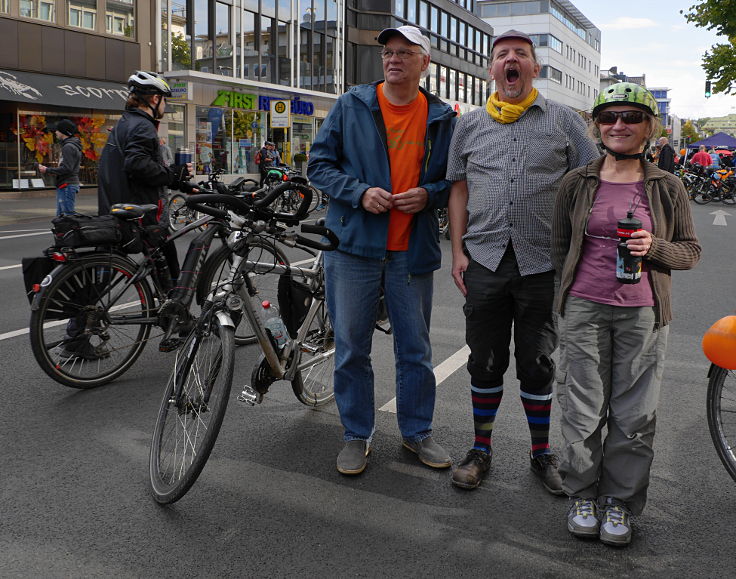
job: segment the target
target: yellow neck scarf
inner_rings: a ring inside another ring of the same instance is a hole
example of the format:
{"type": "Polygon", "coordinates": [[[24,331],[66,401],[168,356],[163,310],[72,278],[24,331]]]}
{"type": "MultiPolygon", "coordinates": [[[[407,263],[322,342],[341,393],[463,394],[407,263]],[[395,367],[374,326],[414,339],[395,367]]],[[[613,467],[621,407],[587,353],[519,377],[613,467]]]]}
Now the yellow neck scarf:
{"type": "Polygon", "coordinates": [[[537,89],[533,88],[527,98],[519,104],[515,104],[509,103],[499,100],[497,91],[488,98],[486,105],[486,110],[491,117],[498,122],[503,124],[512,123],[519,119],[526,109],[536,100],[538,93],[537,89]]]}

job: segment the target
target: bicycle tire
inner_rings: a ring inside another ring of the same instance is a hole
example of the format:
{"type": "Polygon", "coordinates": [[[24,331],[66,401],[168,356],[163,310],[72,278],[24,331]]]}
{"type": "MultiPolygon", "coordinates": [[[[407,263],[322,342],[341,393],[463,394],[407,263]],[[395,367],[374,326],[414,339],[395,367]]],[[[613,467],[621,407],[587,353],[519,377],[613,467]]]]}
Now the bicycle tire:
{"type": "Polygon", "coordinates": [[[736,481],[736,375],[733,370],[729,370],[713,365],[709,373],[710,377],[707,392],[707,417],[710,434],[719,457],[730,476],[736,481]]]}
{"type": "Polygon", "coordinates": [[[170,196],[167,206],[167,215],[169,227],[172,231],[178,231],[191,222],[192,213],[191,209],[186,206],[186,196],[180,193],[170,196]]]}
{"type": "Polygon", "coordinates": [[[710,193],[700,190],[695,192],[693,199],[696,204],[702,205],[706,205],[712,201],[712,197],[710,193]]]}
{"type": "Polygon", "coordinates": [[[729,186],[724,185],[721,192],[721,199],[722,203],[729,205],[736,204],[736,197],[734,197],[734,189],[729,186]]]}
{"type": "Polygon", "coordinates": [[[334,382],[335,352],[334,333],[325,302],[319,299],[319,306],[306,318],[304,323],[307,328],[307,332],[304,340],[294,347],[301,352],[299,367],[291,383],[294,393],[301,403],[310,406],[321,406],[333,400],[334,396],[334,382]]]}
{"type": "Polygon", "coordinates": [[[163,395],[152,439],[149,457],[149,473],[152,495],[159,504],[170,504],[177,501],[187,493],[199,477],[214,447],[226,411],[233,378],[234,360],[233,328],[222,325],[217,315],[204,314],[177,353],[175,364],[163,395]],[[185,374],[181,397],[175,401],[174,381],[178,372],[185,374]]]}
{"type": "MultiPolygon", "coordinates": [[[[279,275],[272,273],[253,273],[253,268],[248,266],[247,261],[269,264],[278,264],[289,265],[289,261],[286,255],[275,245],[258,237],[254,237],[249,241],[247,250],[239,274],[245,272],[250,274],[252,283],[257,291],[261,301],[267,300],[276,307],[278,303],[278,285],[279,275]]],[[[201,274],[197,289],[197,302],[201,304],[213,288],[230,277],[230,260],[232,253],[228,247],[222,246],[210,255],[206,261],[201,274]]],[[[234,340],[236,345],[241,346],[255,343],[257,338],[246,316],[242,316],[235,330],[234,340]]]]}
{"type": "Polygon", "coordinates": [[[148,317],[155,315],[153,294],[148,282],[143,279],[123,289],[126,281],[136,273],[138,265],[121,256],[99,254],[82,258],[68,264],[57,274],[41,296],[38,308],[32,310],[29,327],[31,346],[35,359],[43,371],[54,380],[66,386],[83,389],[96,387],[112,381],[127,371],[140,355],[150,335],[152,324],[118,323],[133,317],[148,317]]]}

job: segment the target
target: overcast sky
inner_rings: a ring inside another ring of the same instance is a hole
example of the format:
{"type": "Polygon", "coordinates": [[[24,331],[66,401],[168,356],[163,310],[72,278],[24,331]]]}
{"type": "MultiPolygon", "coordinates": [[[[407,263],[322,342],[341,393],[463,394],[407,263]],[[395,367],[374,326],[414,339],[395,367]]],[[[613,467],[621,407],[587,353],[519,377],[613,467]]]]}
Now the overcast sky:
{"type": "Polygon", "coordinates": [[[686,10],[696,2],[692,0],[570,0],[601,32],[601,71],[617,65],[619,71],[631,76],[645,74],[648,87],[670,87],[671,112],[682,118],[696,118],[736,114],[736,95],[714,95],[708,100],[704,96],[705,73],[701,66],[702,54],[720,40],[714,32],[687,23],[679,10],[686,10]]]}

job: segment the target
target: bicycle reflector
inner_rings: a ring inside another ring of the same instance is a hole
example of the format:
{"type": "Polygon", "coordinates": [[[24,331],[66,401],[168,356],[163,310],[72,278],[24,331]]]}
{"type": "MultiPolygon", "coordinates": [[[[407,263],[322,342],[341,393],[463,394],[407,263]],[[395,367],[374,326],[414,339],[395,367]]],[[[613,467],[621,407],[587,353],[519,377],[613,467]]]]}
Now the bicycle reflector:
{"type": "Polygon", "coordinates": [[[702,340],[702,349],[707,358],[714,364],[722,368],[732,370],[736,369],[736,315],[729,315],[718,320],[707,330],[702,340]]]}

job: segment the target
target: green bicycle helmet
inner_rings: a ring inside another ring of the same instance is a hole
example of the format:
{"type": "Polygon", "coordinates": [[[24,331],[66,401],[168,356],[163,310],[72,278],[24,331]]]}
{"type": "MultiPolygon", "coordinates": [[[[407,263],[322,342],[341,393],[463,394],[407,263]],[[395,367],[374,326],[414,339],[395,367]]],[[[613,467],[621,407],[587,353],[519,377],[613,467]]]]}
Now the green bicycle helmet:
{"type": "Polygon", "coordinates": [[[592,114],[594,120],[600,111],[608,106],[627,104],[642,109],[657,118],[658,114],[658,106],[657,102],[649,91],[642,86],[634,83],[623,82],[612,85],[599,93],[594,103],[592,114]]]}

